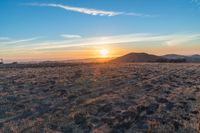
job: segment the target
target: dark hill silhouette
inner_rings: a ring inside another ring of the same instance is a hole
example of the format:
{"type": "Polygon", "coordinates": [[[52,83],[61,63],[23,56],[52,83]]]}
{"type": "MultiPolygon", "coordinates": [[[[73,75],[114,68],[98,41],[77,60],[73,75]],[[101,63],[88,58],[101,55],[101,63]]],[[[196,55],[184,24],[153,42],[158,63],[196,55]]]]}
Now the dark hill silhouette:
{"type": "Polygon", "coordinates": [[[119,57],[111,61],[114,62],[156,62],[163,59],[162,57],[150,54],[144,53],[129,53],[129,54],[119,57]]]}
{"type": "Polygon", "coordinates": [[[161,57],[164,57],[162,58],[173,59],[182,59],[187,57],[183,55],[172,54],[168,54],[161,57]]]}
{"type": "Polygon", "coordinates": [[[112,60],[110,61],[113,62],[161,62],[176,63],[189,62],[187,63],[194,62],[199,62],[200,64],[200,55],[184,56],[185,55],[170,54],[162,56],[160,56],[144,53],[130,53],[125,55],[112,60]]]}
{"type": "Polygon", "coordinates": [[[190,56],[179,55],[173,54],[169,54],[167,55],[161,56],[169,60],[181,60],[181,59],[186,61],[187,62],[200,62],[200,55],[197,54],[190,56]]]}
{"type": "Polygon", "coordinates": [[[200,55],[196,55],[198,54],[194,55],[191,55],[193,56],[186,57],[187,62],[200,62],[200,55]]]}

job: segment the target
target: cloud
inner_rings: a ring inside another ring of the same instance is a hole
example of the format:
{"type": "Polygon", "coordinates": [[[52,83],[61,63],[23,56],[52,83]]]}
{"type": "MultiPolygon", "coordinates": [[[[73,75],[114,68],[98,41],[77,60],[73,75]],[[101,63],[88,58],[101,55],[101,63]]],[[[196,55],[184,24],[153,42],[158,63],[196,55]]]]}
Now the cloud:
{"type": "Polygon", "coordinates": [[[161,42],[161,44],[164,44],[169,47],[178,45],[182,44],[195,40],[200,39],[200,34],[179,34],[161,35],[155,35],[143,33],[141,34],[127,34],[123,35],[107,36],[93,37],[85,38],[81,38],[73,40],[58,41],[52,42],[46,42],[38,44],[33,47],[33,49],[37,50],[54,49],[58,49],[74,47],[91,46],[104,45],[129,43],[149,42],[161,42]]]}
{"type": "Polygon", "coordinates": [[[152,15],[139,13],[122,13],[122,15],[130,16],[143,17],[151,17],[149,18],[159,17],[156,15],[152,15]]]}
{"type": "Polygon", "coordinates": [[[32,38],[28,38],[24,39],[14,40],[4,42],[0,42],[0,44],[6,45],[11,44],[15,44],[19,43],[28,42],[39,39],[40,38],[42,37],[34,37],[32,38]]]}
{"type": "Polygon", "coordinates": [[[52,7],[59,8],[69,11],[77,12],[90,15],[97,16],[111,16],[126,15],[132,16],[143,17],[150,17],[153,15],[149,15],[140,13],[128,13],[122,12],[108,11],[95,9],[87,8],[76,7],[60,4],[48,3],[50,4],[44,3],[26,3],[28,4],[23,4],[21,5],[33,6],[37,6],[52,7]]]}
{"type": "MultiPolygon", "coordinates": [[[[108,44],[108,45],[113,44],[122,43],[139,42],[159,41],[166,41],[170,39],[170,36],[168,35],[155,35],[147,34],[141,33],[143,34],[128,34],[122,35],[108,36],[90,37],[86,38],[82,38],[71,40],[58,41],[46,42],[36,44],[32,44],[32,49],[38,50],[55,49],[67,48],[74,47],[90,46],[94,46],[108,44]]],[[[30,48],[30,45],[29,46],[30,48]]]]}
{"type": "Polygon", "coordinates": [[[61,37],[68,39],[73,39],[82,38],[82,36],[78,35],[66,34],[62,34],[61,37]]]}
{"type": "Polygon", "coordinates": [[[191,41],[197,40],[200,39],[200,34],[192,34],[190,35],[180,35],[172,37],[170,40],[166,41],[166,45],[169,46],[175,46],[190,42],[191,41]]]}
{"type": "Polygon", "coordinates": [[[30,41],[35,39],[27,39],[15,41],[18,44],[12,45],[5,45],[8,46],[4,49],[0,49],[1,52],[10,49],[8,50],[29,51],[38,51],[65,50],[73,48],[77,49],[82,47],[89,46],[93,47],[96,46],[106,45],[123,44],[129,43],[131,46],[131,42],[135,47],[138,43],[150,43],[151,46],[154,41],[157,45],[159,42],[161,47],[171,47],[179,45],[188,43],[192,41],[200,39],[200,34],[175,34],[157,35],[144,33],[140,33],[138,34],[126,34],[120,35],[106,36],[88,37],[80,38],[68,39],[57,41],[50,41],[46,40],[38,42],[34,42],[30,41]],[[20,43],[20,42],[28,41],[25,43],[20,43]]]}

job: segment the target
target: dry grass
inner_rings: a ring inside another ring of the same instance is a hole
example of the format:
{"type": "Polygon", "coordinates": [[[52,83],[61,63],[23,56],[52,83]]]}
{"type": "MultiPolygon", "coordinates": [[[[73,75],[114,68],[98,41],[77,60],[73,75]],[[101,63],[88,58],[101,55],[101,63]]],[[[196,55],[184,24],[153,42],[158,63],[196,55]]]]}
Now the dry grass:
{"type": "Polygon", "coordinates": [[[16,133],[25,132],[43,132],[56,133],[64,132],[68,133],[72,132],[77,133],[89,132],[98,133],[121,133],[125,132],[129,133],[136,132],[180,132],[191,133],[200,132],[200,64],[133,64],[104,64],[89,64],[71,65],[36,67],[15,67],[11,68],[0,67],[0,132],[12,132],[16,133]]]}

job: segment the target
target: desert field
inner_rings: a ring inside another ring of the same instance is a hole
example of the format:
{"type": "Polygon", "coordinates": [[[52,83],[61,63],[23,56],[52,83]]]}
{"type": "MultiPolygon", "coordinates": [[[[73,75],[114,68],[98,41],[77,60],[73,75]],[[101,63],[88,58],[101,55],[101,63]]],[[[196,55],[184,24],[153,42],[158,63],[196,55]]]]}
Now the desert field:
{"type": "Polygon", "coordinates": [[[0,132],[5,133],[41,133],[45,132],[50,133],[128,133],[142,133],[148,132],[171,133],[175,132],[184,133],[196,133],[200,132],[200,64],[182,63],[178,64],[158,63],[103,63],[99,64],[72,64],[44,66],[18,65],[6,67],[0,66],[0,132]]]}

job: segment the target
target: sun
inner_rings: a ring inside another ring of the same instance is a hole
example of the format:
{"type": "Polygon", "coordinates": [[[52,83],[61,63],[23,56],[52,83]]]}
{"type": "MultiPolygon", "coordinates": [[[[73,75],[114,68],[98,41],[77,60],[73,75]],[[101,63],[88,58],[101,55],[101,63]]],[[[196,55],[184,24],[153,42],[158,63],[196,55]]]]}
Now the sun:
{"type": "Polygon", "coordinates": [[[99,50],[100,55],[103,57],[107,57],[109,53],[109,50],[105,49],[100,49],[102,50],[99,50]]]}

